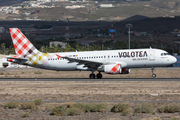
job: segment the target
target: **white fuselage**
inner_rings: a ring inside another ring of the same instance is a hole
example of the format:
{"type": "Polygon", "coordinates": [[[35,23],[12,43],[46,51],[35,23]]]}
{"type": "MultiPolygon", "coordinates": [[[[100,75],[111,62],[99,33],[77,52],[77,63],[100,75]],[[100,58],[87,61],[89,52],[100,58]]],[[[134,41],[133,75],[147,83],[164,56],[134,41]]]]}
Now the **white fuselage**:
{"type": "Polygon", "coordinates": [[[158,49],[127,49],[123,50],[113,50],[95,51],[75,52],[69,52],[53,53],[49,53],[50,55],[51,56],[47,58],[46,63],[45,65],[44,63],[35,67],[37,67],[54,70],[64,71],[79,70],[89,70],[88,67],[84,67],[83,64],[79,64],[78,62],[68,62],[70,61],[64,58],[60,58],[58,59],[57,55],[66,57],[88,61],[93,62],[99,62],[105,64],[120,63],[122,68],[140,68],[155,67],[159,67],[168,66],[176,62],[176,58],[168,54],[167,53],[166,51],[158,49]]]}

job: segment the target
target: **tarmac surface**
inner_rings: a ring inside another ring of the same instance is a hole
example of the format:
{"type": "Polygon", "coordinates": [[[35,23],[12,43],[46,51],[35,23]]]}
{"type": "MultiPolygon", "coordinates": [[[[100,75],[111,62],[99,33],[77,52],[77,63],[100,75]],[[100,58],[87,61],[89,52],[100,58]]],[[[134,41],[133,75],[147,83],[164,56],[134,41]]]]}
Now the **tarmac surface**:
{"type": "Polygon", "coordinates": [[[97,79],[77,78],[0,78],[0,81],[180,81],[180,78],[107,78],[97,79]]]}

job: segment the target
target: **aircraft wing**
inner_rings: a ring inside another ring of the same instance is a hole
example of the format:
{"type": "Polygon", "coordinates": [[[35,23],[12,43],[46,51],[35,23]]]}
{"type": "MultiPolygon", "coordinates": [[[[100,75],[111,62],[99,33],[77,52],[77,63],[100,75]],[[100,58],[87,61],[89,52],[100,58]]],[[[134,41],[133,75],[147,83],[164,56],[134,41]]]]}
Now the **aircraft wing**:
{"type": "Polygon", "coordinates": [[[85,66],[84,67],[92,68],[96,69],[102,65],[106,65],[109,64],[107,65],[112,64],[121,64],[122,69],[123,68],[127,66],[127,63],[123,61],[119,61],[105,62],[92,61],[80,59],[76,59],[71,57],[65,57],[61,56],[61,57],[66,59],[70,61],[68,62],[76,62],[80,64],[78,65],[84,64],[85,66]]]}
{"type": "Polygon", "coordinates": [[[77,59],[69,57],[61,57],[66,59],[70,61],[68,62],[76,62],[80,64],[78,65],[84,64],[85,66],[83,67],[94,68],[96,69],[103,64],[103,62],[91,61],[81,59],[77,59]]]}

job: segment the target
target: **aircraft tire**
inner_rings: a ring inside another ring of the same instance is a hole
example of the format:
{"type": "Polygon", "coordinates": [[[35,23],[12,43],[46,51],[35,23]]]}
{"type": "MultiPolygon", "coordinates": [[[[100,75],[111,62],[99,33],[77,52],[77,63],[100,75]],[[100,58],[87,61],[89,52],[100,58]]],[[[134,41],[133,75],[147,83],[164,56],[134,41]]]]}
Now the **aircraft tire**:
{"type": "Polygon", "coordinates": [[[156,76],[156,74],[152,74],[152,77],[155,78],[156,76]]]}
{"type": "Polygon", "coordinates": [[[97,76],[98,79],[101,79],[102,78],[102,74],[98,73],[97,76]]]}
{"type": "Polygon", "coordinates": [[[89,77],[91,79],[95,79],[95,74],[90,74],[89,77]]]}

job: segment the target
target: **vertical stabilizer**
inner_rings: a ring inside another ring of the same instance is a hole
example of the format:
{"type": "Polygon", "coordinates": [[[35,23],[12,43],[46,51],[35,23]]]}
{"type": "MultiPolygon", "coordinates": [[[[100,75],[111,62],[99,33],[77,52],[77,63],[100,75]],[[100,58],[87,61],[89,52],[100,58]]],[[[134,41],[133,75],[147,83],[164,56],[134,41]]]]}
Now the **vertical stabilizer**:
{"type": "Polygon", "coordinates": [[[34,47],[34,46],[25,36],[18,28],[9,28],[9,29],[14,46],[15,50],[15,51],[17,55],[17,56],[27,58],[25,57],[29,57],[35,54],[41,53],[34,47]]]}

